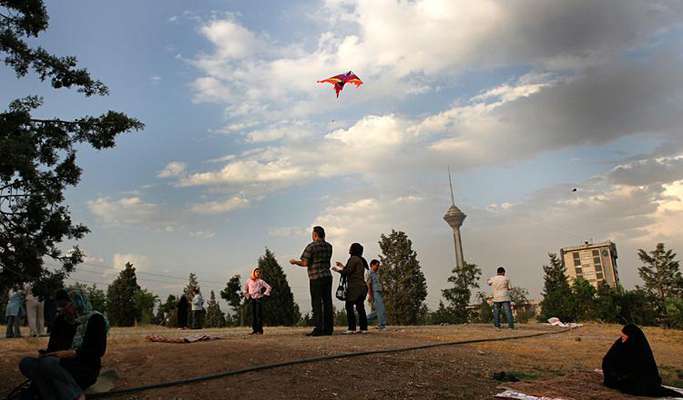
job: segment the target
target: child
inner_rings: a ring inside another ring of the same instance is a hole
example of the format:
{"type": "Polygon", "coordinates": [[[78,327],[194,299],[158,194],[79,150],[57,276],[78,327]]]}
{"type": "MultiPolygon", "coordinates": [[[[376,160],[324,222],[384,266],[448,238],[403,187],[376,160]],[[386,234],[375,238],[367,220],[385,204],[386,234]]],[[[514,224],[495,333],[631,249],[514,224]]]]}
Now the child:
{"type": "Polygon", "coordinates": [[[378,320],[378,329],[384,330],[386,326],[386,319],[385,308],[383,300],[383,291],[378,272],[380,265],[380,260],[373,259],[370,263],[370,271],[366,279],[368,287],[368,302],[373,305],[374,311],[367,316],[368,321],[376,319],[378,320]]]}
{"type": "Polygon", "coordinates": [[[272,288],[265,281],[261,279],[261,272],[259,268],[255,268],[252,272],[250,279],[248,279],[244,286],[244,297],[251,300],[252,318],[252,331],[251,335],[263,334],[263,321],[262,300],[263,296],[269,296],[272,288]]]}

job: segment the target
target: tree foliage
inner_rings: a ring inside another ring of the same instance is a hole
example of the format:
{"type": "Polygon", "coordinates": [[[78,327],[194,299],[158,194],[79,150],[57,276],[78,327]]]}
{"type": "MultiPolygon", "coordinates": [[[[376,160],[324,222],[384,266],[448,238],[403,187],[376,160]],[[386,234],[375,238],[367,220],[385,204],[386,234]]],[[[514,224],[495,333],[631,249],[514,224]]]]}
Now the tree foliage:
{"type": "Polygon", "coordinates": [[[666,249],[664,243],[658,243],[655,249],[649,252],[639,248],[638,255],[643,265],[637,269],[640,276],[644,283],[643,289],[654,304],[661,320],[666,326],[671,326],[675,313],[675,307],[671,308],[667,306],[671,299],[681,299],[683,296],[683,277],[679,268],[679,262],[676,258],[676,254],[670,249],[666,249]],[[674,310],[674,315],[670,314],[668,310],[674,310]]]}
{"type": "Polygon", "coordinates": [[[178,300],[174,294],[170,294],[164,303],[160,303],[155,317],[153,323],[170,327],[173,327],[177,325],[177,314],[176,309],[178,300]]]}
{"type": "MultiPolygon", "coordinates": [[[[64,190],[79,183],[81,171],[76,162],[76,149],[85,144],[100,149],[113,147],[117,136],[122,133],[143,128],[142,123],[119,112],[110,111],[99,116],[86,116],[72,120],[33,117],[33,113],[42,103],[42,99],[32,95],[11,102],[7,110],[0,113],[0,215],[0,284],[6,287],[14,283],[28,281],[37,282],[37,290],[41,293],[41,280],[63,280],[83,258],[77,246],[65,253],[58,245],[65,240],[80,240],[89,230],[84,226],[73,222],[68,208],[64,203],[64,190]],[[42,263],[46,255],[60,263],[61,267],[52,273],[42,263]]],[[[73,88],[87,96],[108,94],[108,88],[101,82],[93,79],[85,69],[79,68],[75,57],[58,57],[39,47],[33,48],[28,42],[48,28],[48,16],[42,0],[0,0],[0,57],[4,56],[3,62],[21,78],[33,70],[41,80],[49,80],[53,89],[73,88]]]]}
{"type": "Polygon", "coordinates": [[[571,298],[572,292],[565,275],[565,268],[563,264],[556,254],[550,253],[549,258],[550,264],[543,266],[544,276],[544,281],[543,300],[541,301],[542,313],[540,319],[544,321],[551,317],[557,317],[564,321],[574,321],[575,319],[573,314],[571,298]]]}
{"type": "Polygon", "coordinates": [[[140,314],[139,304],[136,300],[136,293],[141,290],[139,285],[138,285],[134,266],[130,263],[126,263],[124,269],[120,272],[118,276],[109,286],[107,292],[107,315],[110,323],[114,326],[133,326],[137,318],[140,314]]]}
{"type": "Polygon", "coordinates": [[[140,288],[135,294],[134,298],[135,302],[135,306],[137,313],[135,321],[139,324],[143,324],[144,325],[152,323],[154,315],[154,310],[155,306],[158,301],[158,296],[146,289],[140,288]]]}
{"type": "Polygon", "coordinates": [[[184,290],[184,293],[190,302],[191,302],[194,295],[195,290],[199,289],[199,285],[198,280],[196,274],[192,273],[190,273],[188,279],[188,283],[184,290]]]}
{"type": "Polygon", "coordinates": [[[228,320],[232,320],[237,325],[242,325],[244,324],[242,316],[243,311],[242,302],[243,297],[242,292],[242,288],[240,280],[240,275],[236,273],[226,284],[226,288],[220,292],[221,297],[228,303],[232,310],[232,314],[228,320]]]}
{"type": "Polygon", "coordinates": [[[298,305],[295,303],[292,291],[288,283],[286,275],[273,254],[267,247],[264,255],[258,259],[258,267],[261,271],[263,280],[267,282],[272,287],[271,296],[263,299],[263,317],[264,323],[273,326],[281,325],[284,326],[292,326],[296,324],[301,317],[298,305]]]}
{"type": "Polygon", "coordinates": [[[106,299],[107,301],[106,293],[101,289],[97,288],[96,284],[88,285],[82,283],[76,282],[72,287],[78,288],[81,292],[87,296],[92,306],[93,310],[98,311],[102,313],[106,313],[106,299]]]}
{"type": "Polygon", "coordinates": [[[452,323],[466,323],[470,321],[472,317],[468,308],[472,295],[472,289],[479,288],[479,279],[481,276],[481,270],[476,264],[472,264],[465,262],[462,267],[456,266],[452,271],[452,275],[448,277],[448,282],[454,285],[450,288],[442,290],[442,294],[448,303],[448,308],[450,309],[452,317],[452,323]]]}
{"type": "Polygon", "coordinates": [[[206,312],[205,327],[212,328],[217,328],[224,327],[226,323],[224,315],[220,308],[220,306],[216,300],[215,292],[211,290],[206,312]]]}
{"type": "Polygon", "coordinates": [[[424,303],[427,293],[426,281],[417,258],[417,254],[412,248],[412,242],[404,232],[392,230],[390,234],[386,235],[382,234],[379,243],[381,251],[380,260],[382,264],[380,279],[382,283],[387,316],[389,323],[397,325],[410,325],[419,323],[420,319],[424,317],[424,303]]]}

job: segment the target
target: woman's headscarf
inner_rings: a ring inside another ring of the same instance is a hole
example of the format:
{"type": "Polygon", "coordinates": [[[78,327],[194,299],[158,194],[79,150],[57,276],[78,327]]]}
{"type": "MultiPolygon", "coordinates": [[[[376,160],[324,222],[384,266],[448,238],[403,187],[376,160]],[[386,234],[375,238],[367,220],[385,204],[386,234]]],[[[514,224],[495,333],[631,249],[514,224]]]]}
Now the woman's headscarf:
{"type": "Polygon", "coordinates": [[[258,267],[253,269],[250,276],[251,280],[255,280],[260,279],[256,277],[256,271],[260,271],[260,267],[259,269],[258,267]]]}
{"type": "Polygon", "coordinates": [[[351,256],[356,256],[360,257],[363,263],[365,269],[369,269],[369,266],[367,262],[364,257],[362,257],[363,253],[363,249],[364,250],[362,245],[358,243],[353,243],[350,247],[349,251],[351,256]]]}
{"type": "Polygon", "coordinates": [[[102,314],[97,311],[94,311],[88,297],[79,289],[73,288],[68,291],[69,299],[75,308],[78,315],[75,322],[79,324],[78,325],[72,344],[72,348],[77,349],[81,347],[87,329],[88,321],[93,314],[101,314],[105,322],[105,336],[109,329],[109,324],[106,318],[102,314]]]}
{"type": "Polygon", "coordinates": [[[639,375],[654,376],[659,377],[657,366],[649,343],[645,335],[641,329],[634,324],[627,324],[622,328],[622,332],[628,336],[627,340],[624,344],[627,352],[634,363],[633,367],[638,370],[639,375]]]}

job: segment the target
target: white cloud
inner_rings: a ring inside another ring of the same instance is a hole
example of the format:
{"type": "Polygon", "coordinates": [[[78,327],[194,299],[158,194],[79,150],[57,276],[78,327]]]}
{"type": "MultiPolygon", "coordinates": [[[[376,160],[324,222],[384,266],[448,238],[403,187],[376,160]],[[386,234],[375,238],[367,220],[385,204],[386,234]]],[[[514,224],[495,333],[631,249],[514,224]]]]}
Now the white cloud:
{"type": "Polygon", "coordinates": [[[199,239],[210,239],[215,237],[215,232],[203,231],[195,231],[193,232],[189,232],[190,237],[196,238],[199,239]]]}
{"type": "Polygon", "coordinates": [[[249,206],[249,200],[239,196],[235,196],[226,200],[220,201],[213,201],[195,204],[190,208],[194,213],[201,214],[219,214],[231,212],[237,209],[244,208],[249,206]]]}
{"type": "Polygon", "coordinates": [[[157,204],[149,203],[144,202],[140,197],[134,196],[130,197],[125,197],[117,200],[113,200],[108,197],[100,197],[95,200],[86,202],[91,213],[95,215],[99,220],[106,224],[116,225],[127,224],[141,224],[153,220],[157,220],[159,215],[159,208],[157,204]]]}
{"type": "Polygon", "coordinates": [[[175,161],[171,161],[173,162],[169,162],[163,170],[159,172],[158,177],[162,178],[175,177],[182,175],[186,169],[186,163],[175,161]]]}
{"type": "MultiPolygon", "coordinates": [[[[139,271],[146,271],[150,269],[151,261],[148,256],[136,254],[115,253],[112,259],[112,263],[113,267],[119,270],[124,270],[126,263],[130,263],[139,271]]],[[[117,271],[110,270],[106,272],[105,271],[105,275],[113,275],[117,271]]]]}

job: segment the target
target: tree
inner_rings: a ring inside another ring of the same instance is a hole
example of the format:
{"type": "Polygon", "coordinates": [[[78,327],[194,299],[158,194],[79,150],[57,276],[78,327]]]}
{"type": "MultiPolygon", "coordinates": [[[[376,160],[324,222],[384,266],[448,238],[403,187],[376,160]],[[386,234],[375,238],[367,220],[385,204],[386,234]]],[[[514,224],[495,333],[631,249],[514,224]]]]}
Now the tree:
{"type": "Polygon", "coordinates": [[[488,297],[486,293],[481,291],[476,295],[480,303],[478,313],[478,321],[482,323],[490,323],[493,319],[493,313],[492,306],[488,302],[488,297]]]}
{"type": "Polygon", "coordinates": [[[679,261],[675,259],[677,255],[670,249],[666,250],[664,243],[658,243],[655,249],[648,254],[645,250],[639,249],[638,254],[641,261],[644,265],[638,268],[639,274],[644,283],[644,290],[652,300],[658,313],[660,318],[665,325],[670,326],[672,315],[668,314],[667,303],[668,299],[683,297],[683,277],[679,269],[679,261]]]}
{"type": "Polygon", "coordinates": [[[242,288],[240,280],[240,275],[236,273],[226,284],[226,288],[220,292],[221,297],[227,302],[232,309],[233,313],[230,319],[232,319],[238,325],[243,325],[242,310],[242,302],[243,296],[241,292],[242,288]]]}
{"type": "Polygon", "coordinates": [[[212,289],[210,293],[210,298],[208,303],[205,324],[206,327],[213,328],[220,328],[225,326],[225,318],[223,313],[220,308],[220,305],[217,303],[214,291],[212,289]]]}
{"type": "Polygon", "coordinates": [[[470,290],[479,287],[478,281],[481,275],[481,269],[474,264],[465,263],[462,267],[456,266],[452,271],[452,275],[448,278],[448,282],[453,284],[452,288],[442,290],[442,295],[448,302],[448,306],[452,311],[453,323],[464,323],[469,322],[471,318],[469,309],[468,308],[472,294],[470,290]]]}
{"type": "Polygon", "coordinates": [[[572,309],[572,315],[575,320],[581,320],[586,321],[595,319],[597,317],[596,304],[596,290],[591,283],[581,277],[577,277],[572,286],[572,295],[571,299],[572,309]]]}
{"type": "Polygon", "coordinates": [[[514,304],[515,316],[517,322],[525,323],[529,320],[532,315],[530,308],[528,297],[529,295],[528,290],[520,287],[511,287],[510,293],[511,303],[514,304]]]}
{"type": "Polygon", "coordinates": [[[613,288],[603,281],[598,287],[595,300],[595,317],[600,321],[609,323],[620,322],[619,317],[624,289],[621,287],[613,288]]]}
{"type": "MultiPolygon", "coordinates": [[[[86,116],[72,120],[53,118],[36,118],[31,114],[44,102],[40,97],[30,96],[10,102],[7,110],[0,113],[0,215],[0,285],[5,286],[24,281],[37,282],[37,288],[42,296],[40,281],[56,276],[58,281],[67,276],[82,259],[83,255],[76,245],[66,254],[59,246],[62,241],[81,239],[88,231],[86,226],[72,222],[70,211],[64,203],[64,192],[68,187],[77,185],[80,179],[81,171],[76,162],[77,149],[89,144],[97,150],[114,147],[116,137],[121,133],[144,128],[142,123],[119,112],[110,111],[97,117],[86,116]],[[46,256],[60,263],[60,268],[52,272],[42,265],[46,256]]],[[[58,57],[41,48],[32,48],[28,42],[48,28],[48,16],[42,0],[0,0],[0,55],[4,55],[4,63],[15,72],[18,78],[24,77],[32,69],[43,82],[48,78],[53,89],[73,88],[87,96],[108,94],[108,88],[101,82],[93,79],[85,69],[79,68],[75,57],[58,57]]]]}
{"type": "Polygon", "coordinates": [[[114,326],[133,326],[136,319],[140,314],[136,300],[136,293],[140,290],[140,286],[138,285],[134,267],[131,263],[127,262],[124,268],[119,274],[117,278],[109,286],[107,292],[107,313],[110,323],[114,326]]]}
{"type": "Polygon", "coordinates": [[[453,323],[454,319],[452,309],[447,308],[441,300],[440,301],[437,310],[433,311],[428,314],[428,323],[433,325],[446,324],[453,323]]]}
{"type": "Polygon", "coordinates": [[[383,255],[379,256],[383,266],[381,270],[380,277],[383,287],[384,299],[389,323],[398,325],[417,324],[423,314],[423,306],[427,293],[426,281],[420,267],[416,252],[412,249],[412,243],[404,232],[392,230],[389,235],[382,234],[379,243],[383,255]]]}
{"type": "Polygon", "coordinates": [[[162,325],[172,327],[177,325],[177,317],[176,308],[178,300],[175,295],[170,294],[167,298],[166,302],[159,305],[158,310],[153,322],[158,325],[162,325]]]}
{"type": "Polygon", "coordinates": [[[199,289],[199,285],[196,274],[192,273],[190,273],[188,279],[188,285],[185,287],[184,292],[190,302],[191,302],[193,297],[194,297],[194,291],[198,289],[199,289]]]}
{"type": "Polygon", "coordinates": [[[264,299],[263,306],[263,319],[267,324],[277,326],[275,325],[291,326],[295,325],[301,317],[298,305],[295,303],[293,295],[286,276],[274,255],[267,247],[264,255],[258,259],[258,267],[261,271],[263,280],[267,282],[272,287],[271,296],[264,299]]]}
{"type": "Polygon", "coordinates": [[[549,255],[550,265],[543,265],[544,275],[544,283],[543,300],[541,301],[542,313],[540,317],[541,320],[546,320],[551,317],[557,317],[564,321],[571,321],[575,320],[572,310],[571,298],[572,292],[565,275],[565,268],[562,262],[558,258],[556,254],[550,253],[549,255]]]}
{"type": "Polygon", "coordinates": [[[158,296],[154,294],[146,289],[142,288],[135,292],[134,301],[135,299],[135,305],[137,312],[136,318],[136,322],[143,325],[151,323],[154,315],[154,309],[156,304],[158,300],[158,296]]]}
{"type": "Polygon", "coordinates": [[[624,324],[629,323],[633,323],[639,325],[656,325],[658,313],[650,298],[649,294],[645,291],[637,288],[637,289],[624,292],[620,302],[619,322],[624,324]]]}
{"type": "Polygon", "coordinates": [[[106,294],[102,289],[98,289],[94,283],[90,286],[82,283],[77,282],[72,286],[78,289],[87,296],[92,306],[93,310],[105,313],[106,309],[106,294]]]}

